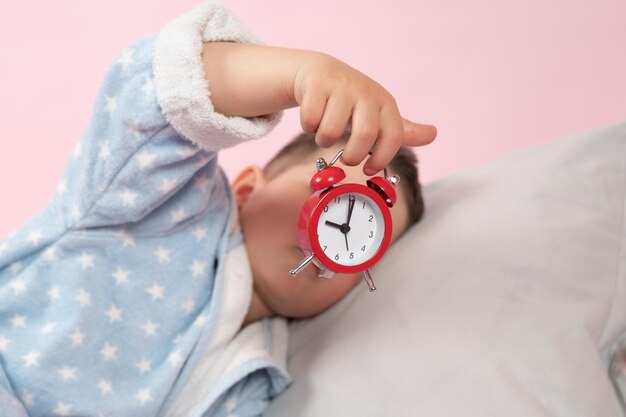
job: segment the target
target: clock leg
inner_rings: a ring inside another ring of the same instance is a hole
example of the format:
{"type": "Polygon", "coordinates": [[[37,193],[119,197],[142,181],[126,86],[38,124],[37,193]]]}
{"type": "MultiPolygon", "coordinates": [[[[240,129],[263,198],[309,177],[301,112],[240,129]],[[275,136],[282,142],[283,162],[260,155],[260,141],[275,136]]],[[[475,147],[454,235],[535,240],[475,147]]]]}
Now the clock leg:
{"type": "Polygon", "coordinates": [[[372,292],[376,290],[376,288],[374,284],[373,277],[369,269],[367,269],[363,271],[364,278],[367,285],[371,293],[372,292]]]}
{"type": "Polygon", "coordinates": [[[313,260],[314,256],[313,254],[310,254],[299,263],[296,267],[289,271],[290,276],[295,276],[301,270],[306,266],[313,260]]]}

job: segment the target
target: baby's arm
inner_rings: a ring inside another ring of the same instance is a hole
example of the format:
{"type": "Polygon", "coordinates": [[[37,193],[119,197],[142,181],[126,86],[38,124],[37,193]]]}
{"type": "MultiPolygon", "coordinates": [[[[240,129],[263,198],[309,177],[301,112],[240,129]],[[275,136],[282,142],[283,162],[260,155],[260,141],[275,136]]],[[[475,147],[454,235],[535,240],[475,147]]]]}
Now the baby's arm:
{"type": "Polygon", "coordinates": [[[251,117],[264,115],[299,105],[303,131],[316,134],[316,143],[322,147],[329,147],[339,139],[350,122],[352,135],[341,158],[348,165],[359,165],[372,149],[372,155],[364,167],[365,174],[381,171],[392,159],[401,145],[418,146],[432,142],[437,134],[434,126],[417,124],[401,117],[394,99],[381,85],[355,69],[328,55],[318,52],[226,42],[212,42],[203,44],[202,57],[213,105],[218,112],[226,115],[251,117]]]}

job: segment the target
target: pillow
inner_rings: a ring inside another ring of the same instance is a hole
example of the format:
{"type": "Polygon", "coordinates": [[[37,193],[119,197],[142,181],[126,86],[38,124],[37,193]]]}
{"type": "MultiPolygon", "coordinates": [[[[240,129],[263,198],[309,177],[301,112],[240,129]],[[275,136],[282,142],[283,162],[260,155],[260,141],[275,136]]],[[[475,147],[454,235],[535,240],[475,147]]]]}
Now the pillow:
{"type": "Polygon", "coordinates": [[[526,416],[621,416],[618,384],[607,375],[610,357],[618,343],[626,341],[626,267],[624,215],[626,183],[626,122],[509,153],[488,163],[429,184],[423,190],[427,205],[425,217],[392,247],[373,271],[378,290],[371,294],[361,284],[333,308],[313,319],[291,322],[288,368],[294,379],[293,385],[270,405],[265,417],[352,416],[526,416]]]}

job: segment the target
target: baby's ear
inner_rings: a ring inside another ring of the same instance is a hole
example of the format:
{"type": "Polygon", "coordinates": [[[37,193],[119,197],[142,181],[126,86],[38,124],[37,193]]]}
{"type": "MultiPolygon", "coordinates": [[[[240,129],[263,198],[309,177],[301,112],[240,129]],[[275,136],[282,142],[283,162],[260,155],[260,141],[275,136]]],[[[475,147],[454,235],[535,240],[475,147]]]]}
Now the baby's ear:
{"type": "Polygon", "coordinates": [[[238,211],[244,205],[253,191],[266,183],[267,179],[265,173],[262,168],[256,165],[252,165],[243,169],[237,176],[231,185],[237,204],[238,211]]]}

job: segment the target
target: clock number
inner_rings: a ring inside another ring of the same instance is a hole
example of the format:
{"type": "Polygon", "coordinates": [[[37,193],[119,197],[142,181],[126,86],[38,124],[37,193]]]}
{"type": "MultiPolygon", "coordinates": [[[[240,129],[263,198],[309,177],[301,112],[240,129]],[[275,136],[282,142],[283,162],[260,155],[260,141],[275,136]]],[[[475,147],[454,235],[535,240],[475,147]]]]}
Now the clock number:
{"type": "Polygon", "coordinates": [[[354,258],[354,254],[352,251],[349,256],[350,259],[353,259],[354,258]]]}
{"type": "Polygon", "coordinates": [[[328,212],[329,208],[328,206],[325,206],[323,210],[324,212],[328,212]]]}
{"type": "Polygon", "coordinates": [[[373,220],[373,215],[370,215],[369,218],[369,222],[372,222],[373,220]]]}
{"type": "Polygon", "coordinates": [[[361,208],[365,209],[365,202],[363,202],[363,207],[361,208]]]}
{"type": "Polygon", "coordinates": [[[369,238],[372,238],[373,236],[373,231],[370,231],[369,236],[369,238]]]}
{"type": "Polygon", "coordinates": [[[362,246],[361,250],[364,251],[366,250],[366,246],[364,246],[366,245],[362,246]]]}
{"type": "Polygon", "coordinates": [[[328,248],[327,247],[325,244],[324,247],[323,251],[324,251],[328,248]]]}
{"type": "Polygon", "coordinates": [[[334,201],[335,203],[339,203],[340,201],[340,197],[335,197],[334,201]]]}
{"type": "Polygon", "coordinates": [[[335,254],[337,255],[334,257],[335,260],[339,260],[339,254],[335,254]]]}

